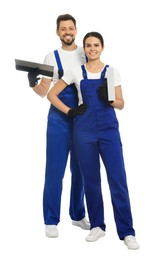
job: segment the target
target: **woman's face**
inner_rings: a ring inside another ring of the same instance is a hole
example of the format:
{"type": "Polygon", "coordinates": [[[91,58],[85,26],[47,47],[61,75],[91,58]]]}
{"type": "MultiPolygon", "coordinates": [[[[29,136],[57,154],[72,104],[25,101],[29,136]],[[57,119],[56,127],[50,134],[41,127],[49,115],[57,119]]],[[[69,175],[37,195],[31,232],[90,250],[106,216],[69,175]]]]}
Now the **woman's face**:
{"type": "Polygon", "coordinates": [[[91,36],[89,37],[85,40],[85,42],[84,49],[85,53],[88,58],[88,60],[94,60],[99,59],[103,50],[102,44],[101,43],[99,39],[95,37],[91,36]]]}

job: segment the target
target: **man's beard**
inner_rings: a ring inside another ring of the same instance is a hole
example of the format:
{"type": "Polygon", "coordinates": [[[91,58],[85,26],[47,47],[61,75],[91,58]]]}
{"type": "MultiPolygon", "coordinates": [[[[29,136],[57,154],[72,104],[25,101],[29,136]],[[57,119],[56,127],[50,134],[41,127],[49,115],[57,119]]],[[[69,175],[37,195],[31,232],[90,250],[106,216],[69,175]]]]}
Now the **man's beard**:
{"type": "Polygon", "coordinates": [[[70,41],[64,41],[64,39],[61,39],[61,40],[63,44],[68,46],[72,45],[72,44],[75,40],[75,38],[74,38],[70,41]]]}

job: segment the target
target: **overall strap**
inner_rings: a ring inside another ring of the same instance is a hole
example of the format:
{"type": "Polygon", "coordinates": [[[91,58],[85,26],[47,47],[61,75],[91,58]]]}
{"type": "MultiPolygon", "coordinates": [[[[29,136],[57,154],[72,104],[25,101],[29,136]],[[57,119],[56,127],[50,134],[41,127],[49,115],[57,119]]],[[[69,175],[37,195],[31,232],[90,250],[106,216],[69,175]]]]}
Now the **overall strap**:
{"type": "Polygon", "coordinates": [[[82,73],[84,79],[87,79],[87,73],[85,69],[85,66],[83,65],[81,65],[82,73]]]}
{"type": "Polygon", "coordinates": [[[106,71],[109,66],[110,65],[106,65],[103,70],[101,74],[101,78],[105,78],[106,71]]]}
{"type": "Polygon", "coordinates": [[[60,58],[58,51],[59,50],[55,50],[54,53],[56,60],[58,68],[58,70],[59,80],[63,75],[63,69],[60,58]]]}
{"type": "MultiPolygon", "coordinates": [[[[84,79],[87,79],[87,72],[84,65],[81,65],[82,73],[84,79]]],[[[101,78],[105,78],[106,71],[109,66],[110,65],[106,65],[101,73],[101,78]]]]}

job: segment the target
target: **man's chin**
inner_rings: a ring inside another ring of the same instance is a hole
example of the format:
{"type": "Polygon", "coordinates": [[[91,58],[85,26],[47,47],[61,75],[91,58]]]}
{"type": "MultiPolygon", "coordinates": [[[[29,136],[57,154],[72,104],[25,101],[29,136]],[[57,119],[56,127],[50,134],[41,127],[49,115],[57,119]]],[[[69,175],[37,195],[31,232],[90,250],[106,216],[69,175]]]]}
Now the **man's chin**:
{"type": "Polygon", "coordinates": [[[69,46],[72,45],[73,42],[65,42],[65,44],[69,46]]]}
{"type": "Polygon", "coordinates": [[[71,41],[66,41],[62,40],[63,43],[68,46],[72,45],[74,41],[74,39],[71,41]]]}

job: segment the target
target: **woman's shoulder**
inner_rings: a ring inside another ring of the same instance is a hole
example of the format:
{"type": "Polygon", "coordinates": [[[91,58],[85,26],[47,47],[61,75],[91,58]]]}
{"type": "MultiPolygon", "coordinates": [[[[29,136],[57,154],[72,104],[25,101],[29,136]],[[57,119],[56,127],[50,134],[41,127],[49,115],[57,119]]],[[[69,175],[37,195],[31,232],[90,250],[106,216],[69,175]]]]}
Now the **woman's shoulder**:
{"type": "Polygon", "coordinates": [[[120,74],[119,70],[116,66],[108,65],[107,66],[106,73],[108,74],[112,74],[113,73],[115,75],[120,74]]]}

